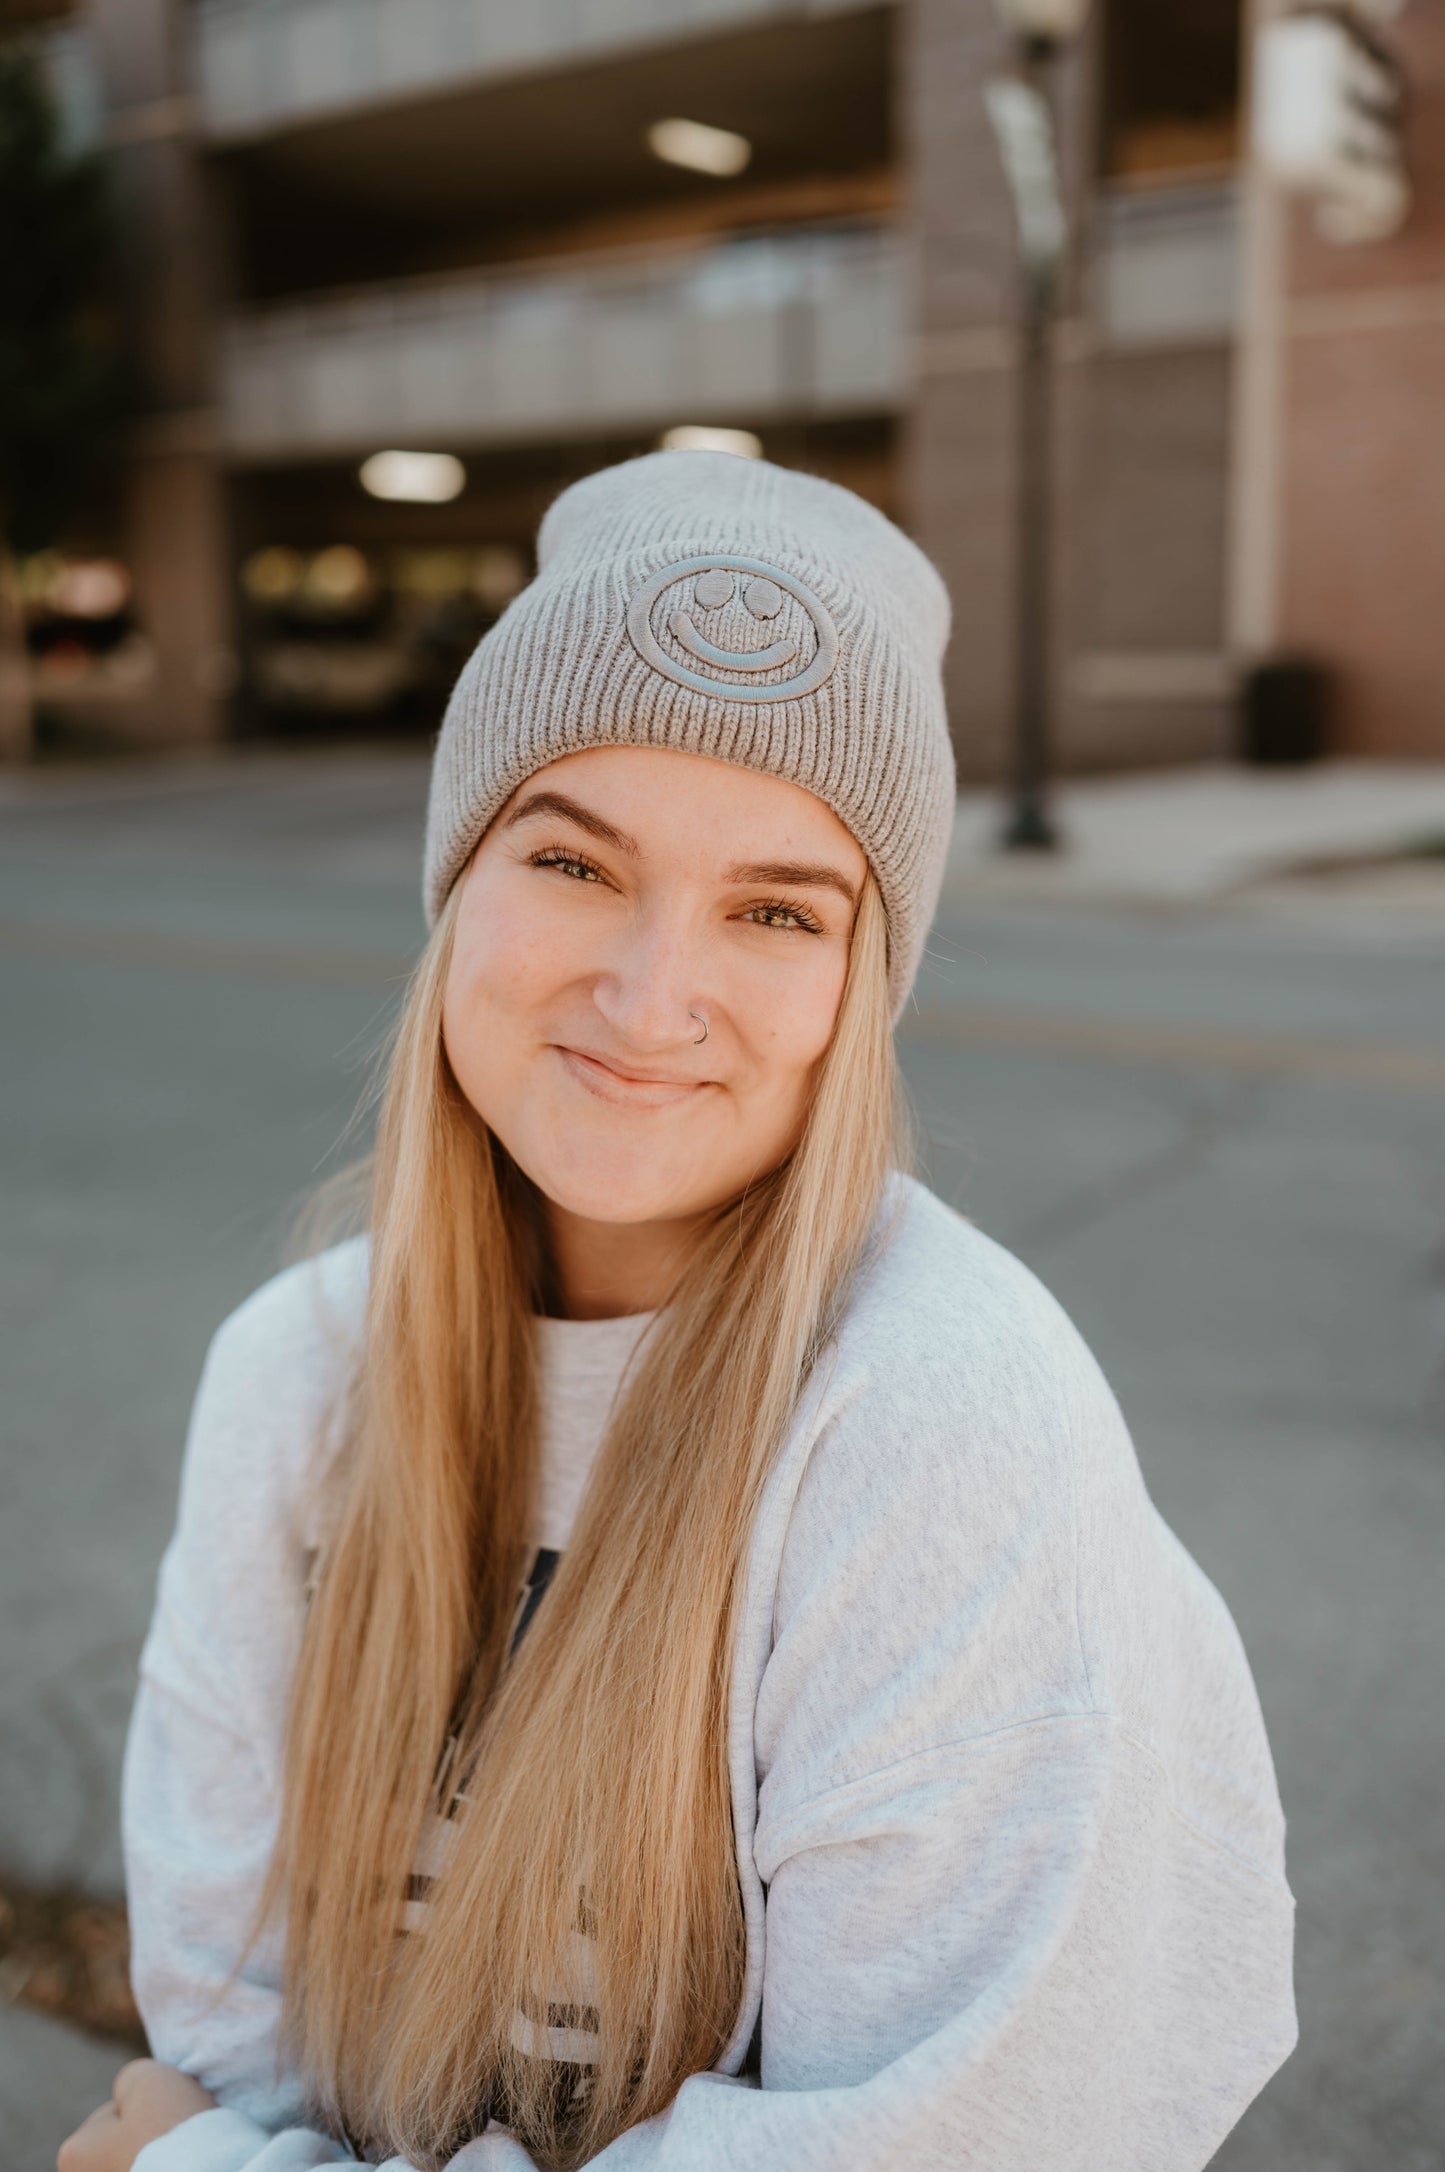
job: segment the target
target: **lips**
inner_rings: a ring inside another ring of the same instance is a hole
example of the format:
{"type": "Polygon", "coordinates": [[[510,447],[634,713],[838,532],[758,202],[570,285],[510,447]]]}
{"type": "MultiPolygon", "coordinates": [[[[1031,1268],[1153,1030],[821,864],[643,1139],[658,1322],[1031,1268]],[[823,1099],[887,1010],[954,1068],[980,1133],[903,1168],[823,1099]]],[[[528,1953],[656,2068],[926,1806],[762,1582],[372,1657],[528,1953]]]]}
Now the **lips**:
{"type": "Polygon", "coordinates": [[[686,1078],[674,1072],[619,1066],[618,1062],[575,1047],[555,1044],[557,1054],[571,1077],[594,1096],[617,1107],[642,1111],[680,1106],[706,1089],[712,1081],[686,1078]]]}

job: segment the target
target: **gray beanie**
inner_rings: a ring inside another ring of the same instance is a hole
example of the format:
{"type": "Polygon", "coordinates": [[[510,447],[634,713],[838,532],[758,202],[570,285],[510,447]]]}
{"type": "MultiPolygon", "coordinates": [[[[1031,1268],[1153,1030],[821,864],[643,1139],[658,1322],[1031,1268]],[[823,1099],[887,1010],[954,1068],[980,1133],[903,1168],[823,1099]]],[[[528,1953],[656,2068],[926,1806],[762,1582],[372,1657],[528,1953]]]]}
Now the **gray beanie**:
{"type": "Polygon", "coordinates": [[[764,771],[809,789],[835,812],[865,851],[888,914],[890,992],[895,1019],[912,985],[942,880],[956,789],[940,672],[949,623],[948,595],[931,563],[890,521],[850,491],[797,471],[717,452],[656,452],[594,474],[569,488],[548,509],[538,539],[539,573],[477,646],[449,700],[434,757],[427,820],[423,895],[430,924],[491,820],[527,775],[564,754],[607,743],[670,747],[764,771]]]}

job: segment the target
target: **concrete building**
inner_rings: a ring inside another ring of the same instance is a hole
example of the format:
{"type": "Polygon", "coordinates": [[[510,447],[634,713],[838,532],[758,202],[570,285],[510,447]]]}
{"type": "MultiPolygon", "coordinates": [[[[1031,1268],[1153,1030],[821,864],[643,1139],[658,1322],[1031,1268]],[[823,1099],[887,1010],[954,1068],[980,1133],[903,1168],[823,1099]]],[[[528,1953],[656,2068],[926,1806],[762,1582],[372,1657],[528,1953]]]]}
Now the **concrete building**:
{"type": "MultiPolygon", "coordinates": [[[[951,696],[964,775],[998,775],[1009,733],[1014,648],[1016,257],[1012,212],[982,90],[1010,61],[994,0],[90,0],[73,14],[34,0],[72,132],[109,146],[126,240],[125,291],[147,405],[125,462],[112,546],[133,574],[143,662],[102,712],[111,733],[193,741],[322,713],[431,717],[454,662],[519,581],[540,509],[572,477],[686,424],[733,428],[874,497],[936,556],[956,599],[951,696]],[[466,482],[446,503],[399,503],[367,495],[359,466],[384,447],[451,453],[466,482]],[[648,131],[667,118],[706,123],[749,147],[740,171],[706,174],[656,156],[648,131]]],[[[1055,677],[1058,761],[1070,769],[1183,761],[1233,752],[1241,668],[1287,645],[1337,671],[1339,744],[1358,751],[1445,755],[1430,602],[1445,578],[1445,442],[1427,407],[1445,369],[1445,21],[1431,0],[1412,0],[1397,29],[1417,86],[1410,127],[1417,211],[1396,243],[1328,250],[1242,161],[1241,80],[1249,40],[1235,0],[1102,0],[1061,81],[1061,128],[1077,244],[1057,369],[1055,677]]]]}

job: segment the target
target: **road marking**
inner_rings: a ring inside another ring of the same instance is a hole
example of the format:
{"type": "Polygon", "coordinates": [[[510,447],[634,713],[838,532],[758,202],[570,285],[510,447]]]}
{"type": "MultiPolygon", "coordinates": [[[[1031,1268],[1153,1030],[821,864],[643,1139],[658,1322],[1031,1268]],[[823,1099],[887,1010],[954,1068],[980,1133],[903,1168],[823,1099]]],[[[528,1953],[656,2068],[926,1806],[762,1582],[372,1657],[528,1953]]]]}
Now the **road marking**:
{"type": "Polygon", "coordinates": [[[1155,1063],[1183,1069],[1225,1069],[1254,1075],[1289,1074],[1414,1091],[1445,1090],[1445,1049],[1399,1044],[1356,1042],[1220,1028],[958,1006],[932,1006],[905,1016],[898,1029],[904,1043],[955,1046],[974,1043],[1085,1056],[1118,1063],[1155,1063]]]}
{"type": "MultiPolygon", "coordinates": [[[[1411,1092],[1445,1091],[1445,1049],[1400,1044],[1356,1042],[1232,1029],[960,1005],[932,1005],[906,1014],[899,1028],[902,1044],[966,1049],[970,1044],[1079,1057],[1117,1064],[1155,1064],[1183,1070],[1220,1069],[1251,1075],[1289,1075],[1411,1092]]],[[[314,984],[382,990],[404,983],[416,959],[404,953],[251,942],[157,931],[69,927],[0,920],[0,952],[70,959],[80,962],[244,974],[314,984]]]]}
{"type": "Polygon", "coordinates": [[[0,920],[0,950],[14,954],[68,958],[89,963],[221,971],[321,984],[376,988],[381,984],[405,980],[416,959],[403,953],[385,953],[301,945],[246,942],[224,937],[191,936],[155,930],[98,929],[0,920]]]}

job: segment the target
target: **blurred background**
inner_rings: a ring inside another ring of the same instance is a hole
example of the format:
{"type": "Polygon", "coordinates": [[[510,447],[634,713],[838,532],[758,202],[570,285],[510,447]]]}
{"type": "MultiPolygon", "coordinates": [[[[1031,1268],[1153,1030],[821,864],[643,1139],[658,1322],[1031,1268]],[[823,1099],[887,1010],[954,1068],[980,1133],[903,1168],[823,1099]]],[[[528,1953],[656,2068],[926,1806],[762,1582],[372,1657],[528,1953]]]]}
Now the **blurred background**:
{"type": "Polygon", "coordinates": [[[1280,1771],[1300,1913],[1301,2046],[1217,2157],[1229,2172],[1442,2172],[1442,1541],[1445,1500],[1445,0],[890,0],[0,0],[0,1294],[0,2164],[42,2172],[133,2042],[116,1819],[120,1748],[200,1358],[221,1316],[276,1266],[306,1190],[359,1143],[342,1132],[423,931],[417,891],[427,758],[448,688],[467,652],[529,577],[539,515],[577,475],[660,444],[702,444],[808,467],[874,499],[931,552],[955,600],[949,682],[962,796],[939,928],[900,1043],[936,1188],[1034,1266],[1082,1325],[1122,1398],[1154,1498],[1231,1603],[1253,1662],[1280,1771]]]}
{"type": "MultiPolygon", "coordinates": [[[[986,86],[1011,67],[1009,22],[1061,26],[1052,75],[1060,189],[1070,217],[1054,398],[1056,752],[1071,770],[1233,755],[1241,673],[1272,656],[1306,657],[1337,682],[1330,743],[1340,753],[1441,758],[1435,611],[1445,578],[1445,444],[1437,419],[1445,245],[1445,34],[1436,0],[1360,8],[1354,50],[1290,56],[1306,97],[1270,120],[1269,158],[1250,157],[1249,53],[1283,11],[1268,0],[1099,1],[895,0],[88,0],[7,0],[54,98],[62,151],[100,151],[112,253],[87,300],[110,317],[129,366],[110,451],[15,535],[40,743],[186,745],[365,724],[426,730],[457,659],[526,577],[538,513],[570,478],[688,424],[746,430],[769,456],[833,475],[905,520],[948,576],[959,618],[952,671],[965,776],[994,775],[1009,731],[1017,534],[1017,230],[986,86]],[[370,455],[402,449],[451,456],[430,466],[363,471],[370,455]],[[1276,170],[1289,164],[1319,200],[1284,205],[1276,170]],[[1320,230],[1344,207],[1366,230],[1353,247],[1320,230]]],[[[51,207],[30,229],[53,283],[85,282],[84,238],[51,207]]]]}

